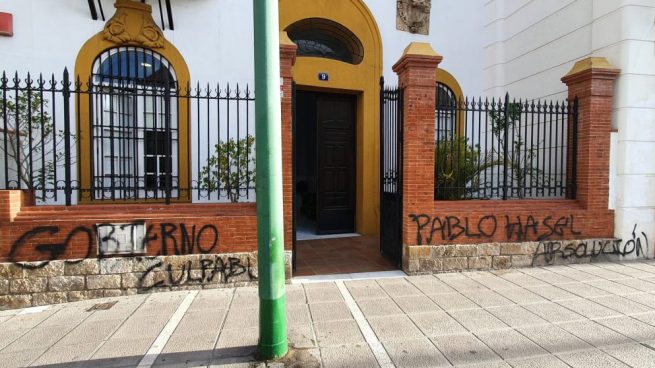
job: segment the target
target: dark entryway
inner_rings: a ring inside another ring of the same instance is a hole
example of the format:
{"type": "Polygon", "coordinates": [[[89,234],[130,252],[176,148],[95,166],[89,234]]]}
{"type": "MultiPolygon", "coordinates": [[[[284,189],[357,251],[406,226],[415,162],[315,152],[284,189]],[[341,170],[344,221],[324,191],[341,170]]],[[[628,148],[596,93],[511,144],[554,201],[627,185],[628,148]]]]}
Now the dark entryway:
{"type": "Polygon", "coordinates": [[[295,103],[296,110],[294,143],[295,153],[295,196],[296,228],[301,231],[322,235],[328,234],[351,233],[355,231],[355,143],[356,97],[351,95],[334,94],[303,91],[297,91],[295,103]]]}

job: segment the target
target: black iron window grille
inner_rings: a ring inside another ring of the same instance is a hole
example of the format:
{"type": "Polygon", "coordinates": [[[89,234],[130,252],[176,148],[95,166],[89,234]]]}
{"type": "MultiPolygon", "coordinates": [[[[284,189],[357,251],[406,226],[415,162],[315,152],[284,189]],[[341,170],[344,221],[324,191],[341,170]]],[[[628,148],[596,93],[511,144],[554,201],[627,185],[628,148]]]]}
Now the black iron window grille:
{"type": "Polygon", "coordinates": [[[166,203],[175,202],[231,202],[254,201],[255,168],[254,95],[248,88],[214,85],[179,86],[175,79],[175,72],[165,59],[152,51],[131,47],[111,49],[99,57],[89,81],[72,80],[65,69],[62,79],[14,75],[10,80],[4,72],[0,80],[0,189],[25,189],[33,192],[38,204],[62,204],[119,202],[124,203],[151,201],[166,203]],[[78,135],[82,124],[88,124],[88,137],[78,135]],[[82,167],[81,162],[88,162],[88,167],[82,167]]]}
{"type": "Polygon", "coordinates": [[[577,137],[577,98],[572,101],[562,101],[510,100],[509,94],[503,99],[482,99],[456,98],[447,87],[437,84],[435,134],[435,200],[488,199],[565,198],[575,198],[575,188],[577,137]]]}

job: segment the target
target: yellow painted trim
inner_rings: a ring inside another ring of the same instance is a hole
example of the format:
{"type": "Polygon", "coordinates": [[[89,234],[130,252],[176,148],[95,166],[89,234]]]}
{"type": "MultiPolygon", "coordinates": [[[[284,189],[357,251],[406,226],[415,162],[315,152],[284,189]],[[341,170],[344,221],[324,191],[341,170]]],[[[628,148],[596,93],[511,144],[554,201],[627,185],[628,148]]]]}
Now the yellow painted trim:
{"type": "MultiPolygon", "coordinates": [[[[435,83],[441,83],[445,85],[451,89],[455,95],[458,102],[460,102],[464,97],[463,91],[460,85],[454,76],[446,70],[439,67],[436,72],[435,79],[435,83]]],[[[462,135],[464,131],[465,112],[460,110],[457,114],[457,130],[459,135],[462,135]]]]}
{"type": "MultiPolygon", "coordinates": [[[[79,182],[81,188],[91,188],[92,166],[91,143],[91,127],[89,107],[90,105],[89,94],[81,93],[76,102],[79,112],[78,133],[78,173],[80,173],[79,182]]],[[[85,87],[90,80],[93,66],[97,57],[106,50],[124,46],[136,46],[151,49],[135,41],[119,44],[108,40],[105,29],[87,40],[80,50],[76,59],[74,75],[85,87]]],[[[179,132],[179,153],[178,158],[179,180],[179,188],[190,188],[190,169],[191,165],[189,152],[190,142],[190,112],[188,99],[178,98],[179,132]]],[[[187,88],[190,88],[190,75],[188,67],[182,55],[174,45],[162,37],[163,47],[150,48],[164,57],[171,65],[175,73],[180,90],[180,94],[184,95],[187,88]]],[[[146,17],[151,15],[151,6],[124,0],[117,0],[115,7],[123,13],[125,13],[128,20],[138,19],[138,21],[126,22],[126,34],[133,35],[138,35],[142,33],[145,26],[151,27],[155,22],[145,22],[146,17]]],[[[175,202],[190,202],[191,195],[190,191],[180,191],[180,197],[175,202]]],[[[89,197],[79,196],[79,203],[100,203],[104,201],[95,201],[91,202],[89,197]]],[[[108,22],[112,22],[112,17],[108,22]]]]}
{"type": "Polygon", "coordinates": [[[563,78],[566,78],[577,74],[590,69],[601,69],[615,71],[620,71],[616,66],[611,65],[605,57],[589,57],[584,59],[577,61],[572,68],[563,78]]]}
{"type": "Polygon", "coordinates": [[[432,47],[430,43],[418,42],[412,42],[403,50],[403,56],[412,55],[417,56],[443,57],[435,51],[432,47]]]}
{"type": "Polygon", "coordinates": [[[360,64],[354,65],[330,59],[311,57],[298,57],[293,70],[294,80],[300,89],[309,90],[357,94],[357,99],[356,156],[356,229],[359,233],[373,235],[378,234],[380,221],[379,184],[380,147],[379,142],[379,79],[382,74],[382,41],[376,21],[369,9],[362,0],[344,0],[337,3],[330,0],[313,0],[310,7],[306,0],[280,0],[280,30],[284,30],[290,25],[305,18],[322,18],[332,20],[346,27],[358,37],[364,47],[364,58],[360,64]],[[329,81],[318,81],[318,73],[329,73],[329,81]]]}

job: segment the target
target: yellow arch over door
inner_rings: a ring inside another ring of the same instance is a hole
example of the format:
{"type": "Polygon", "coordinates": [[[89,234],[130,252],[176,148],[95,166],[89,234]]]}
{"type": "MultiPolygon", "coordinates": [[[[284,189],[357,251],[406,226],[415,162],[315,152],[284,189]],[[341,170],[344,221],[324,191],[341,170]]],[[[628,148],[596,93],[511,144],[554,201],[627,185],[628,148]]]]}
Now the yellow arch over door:
{"type": "Polygon", "coordinates": [[[380,163],[379,128],[379,79],[382,74],[382,41],[376,21],[367,6],[360,0],[280,0],[280,31],[284,30],[290,25],[305,18],[322,18],[332,20],[347,28],[358,37],[364,47],[364,57],[361,63],[356,65],[329,59],[313,57],[297,57],[293,72],[294,80],[300,89],[357,94],[357,116],[356,139],[357,146],[356,173],[356,230],[363,234],[378,234],[380,221],[379,214],[379,167],[380,163]],[[318,73],[329,73],[329,81],[318,81],[318,73]]]}
{"type": "MultiPolygon", "coordinates": [[[[90,81],[93,64],[98,56],[103,52],[109,49],[124,46],[136,46],[155,51],[164,57],[174,69],[181,95],[185,94],[190,82],[190,75],[188,67],[183,57],[176,47],[164,38],[163,34],[152,18],[152,9],[150,5],[129,0],[116,0],[116,12],[113,17],[108,20],[103,30],[87,40],[80,50],[76,59],[74,75],[85,86],[90,81]]],[[[78,154],[78,168],[80,188],[87,189],[91,188],[92,175],[91,126],[89,107],[89,94],[81,93],[78,100],[79,108],[78,154]]],[[[175,201],[190,201],[190,157],[189,152],[190,136],[189,117],[190,113],[188,99],[180,97],[178,101],[179,131],[179,153],[178,157],[179,179],[179,196],[175,201]]],[[[89,203],[91,196],[86,197],[80,192],[79,203],[89,203]]]]}

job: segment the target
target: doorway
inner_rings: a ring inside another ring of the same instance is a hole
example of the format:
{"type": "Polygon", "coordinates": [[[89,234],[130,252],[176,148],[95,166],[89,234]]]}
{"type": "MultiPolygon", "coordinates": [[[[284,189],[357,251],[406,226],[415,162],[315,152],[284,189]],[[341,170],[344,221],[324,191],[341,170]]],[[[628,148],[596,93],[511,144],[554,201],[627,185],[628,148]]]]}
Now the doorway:
{"type": "Polygon", "coordinates": [[[356,193],[355,178],[356,152],[355,148],[356,96],[351,95],[298,91],[296,95],[296,127],[294,141],[296,164],[295,182],[296,226],[300,240],[322,235],[355,233],[355,207],[356,193]]]}
{"type": "Polygon", "coordinates": [[[294,145],[294,233],[296,240],[294,244],[294,275],[304,276],[396,270],[395,265],[382,257],[379,248],[379,238],[375,235],[360,235],[356,226],[356,155],[357,96],[351,95],[297,90],[295,94],[294,145]]]}

